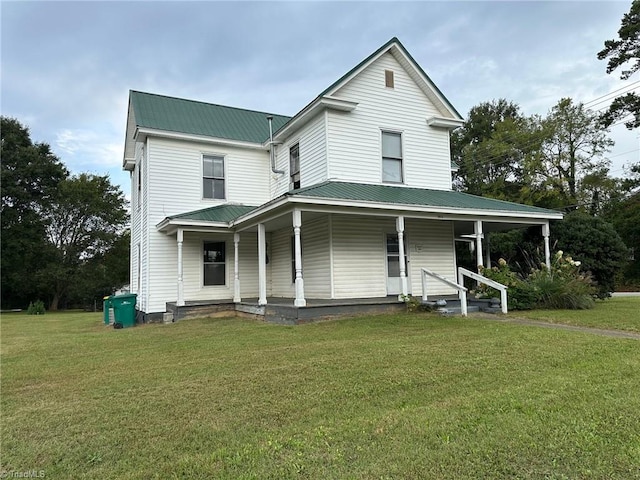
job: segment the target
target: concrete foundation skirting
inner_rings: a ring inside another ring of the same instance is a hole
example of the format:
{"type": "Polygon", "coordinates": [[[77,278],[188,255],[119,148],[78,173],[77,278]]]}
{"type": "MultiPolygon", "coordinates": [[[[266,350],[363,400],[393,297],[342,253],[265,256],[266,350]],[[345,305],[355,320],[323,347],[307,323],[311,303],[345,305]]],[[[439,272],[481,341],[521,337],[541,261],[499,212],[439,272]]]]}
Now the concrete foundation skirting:
{"type": "Polygon", "coordinates": [[[166,303],[166,312],[147,314],[139,312],[138,323],[159,322],[170,323],[189,318],[206,317],[237,317],[261,319],[271,323],[293,325],[328,319],[373,314],[396,313],[406,310],[405,304],[396,300],[390,301],[388,297],[381,299],[357,299],[338,301],[317,302],[303,307],[296,307],[289,304],[279,303],[260,305],[252,301],[237,303],[231,301],[211,302],[188,302],[183,306],[177,306],[175,302],[166,303]]]}

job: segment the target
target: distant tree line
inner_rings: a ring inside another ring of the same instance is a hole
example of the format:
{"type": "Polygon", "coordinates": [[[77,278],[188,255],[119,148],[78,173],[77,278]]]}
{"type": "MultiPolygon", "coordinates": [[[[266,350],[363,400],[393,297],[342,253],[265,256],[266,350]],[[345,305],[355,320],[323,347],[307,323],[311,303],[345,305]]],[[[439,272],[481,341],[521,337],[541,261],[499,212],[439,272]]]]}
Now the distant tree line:
{"type": "Polygon", "coordinates": [[[16,119],[2,116],[1,121],[1,172],[2,196],[0,210],[1,236],[1,308],[24,308],[31,302],[38,300],[44,301],[48,309],[91,306],[127,282],[129,277],[129,240],[127,202],[120,188],[112,184],[109,177],[84,173],[72,175],[47,144],[32,141],[29,130],[16,119]]]}

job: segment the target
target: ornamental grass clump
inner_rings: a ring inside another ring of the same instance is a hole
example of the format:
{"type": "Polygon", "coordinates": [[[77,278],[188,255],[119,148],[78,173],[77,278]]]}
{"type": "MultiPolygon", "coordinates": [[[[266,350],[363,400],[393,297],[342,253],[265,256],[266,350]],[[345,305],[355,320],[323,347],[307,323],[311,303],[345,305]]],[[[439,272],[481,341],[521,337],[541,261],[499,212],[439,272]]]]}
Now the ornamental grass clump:
{"type": "MultiPolygon", "coordinates": [[[[594,297],[597,293],[595,284],[590,275],[580,271],[580,262],[574,260],[569,256],[565,256],[561,250],[553,256],[550,268],[543,264],[539,268],[535,268],[524,278],[511,270],[504,259],[499,259],[498,266],[491,268],[481,268],[480,273],[484,276],[507,286],[508,308],[512,310],[526,310],[535,308],[550,309],[588,309],[594,307],[594,297]]],[[[481,283],[475,294],[481,298],[499,297],[498,291],[481,283]]]]}
{"type": "Polygon", "coordinates": [[[590,274],[580,272],[580,261],[575,261],[569,256],[565,256],[562,251],[558,251],[552,259],[550,270],[544,265],[539,269],[534,269],[529,275],[526,280],[536,294],[539,308],[558,309],[589,309],[594,307],[594,298],[597,294],[596,286],[590,274]]]}

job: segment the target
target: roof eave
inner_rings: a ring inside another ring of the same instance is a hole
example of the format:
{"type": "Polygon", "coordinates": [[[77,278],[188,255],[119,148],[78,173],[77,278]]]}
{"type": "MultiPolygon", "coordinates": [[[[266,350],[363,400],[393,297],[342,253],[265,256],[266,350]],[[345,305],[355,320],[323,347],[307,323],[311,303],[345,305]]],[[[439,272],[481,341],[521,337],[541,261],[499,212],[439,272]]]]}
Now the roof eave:
{"type": "Polygon", "coordinates": [[[455,119],[437,116],[433,116],[426,119],[428,125],[432,127],[444,128],[450,130],[454,130],[460,127],[464,124],[464,120],[460,119],[455,119]]]}
{"type": "MultiPolygon", "coordinates": [[[[317,114],[326,109],[345,112],[353,111],[357,107],[358,103],[350,100],[342,99],[329,96],[322,96],[317,98],[297,114],[293,118],[277,131],[273,134],[274,141],[278,141],[288,136],[293,131],[303,126],[317,114]]],[[[263,145],[268,145],[270,139],[267,139],[263,145]]]]}
{"type": "Polygon", "coordinates": [[[226,146],[262,150],[266,150],[265,144],[250,142],[200,135],[183,133],[138,126],[136,130],[135,137],[137,139],[142,139],[147,136],[198,142],[226,146]]]}
{"type": "Polygon", "coordinates": [[[202,220],[197,220],[166,217],[156,225],[156,229],[161,232],[165,233],[169,235],[175,233],[180,228],[192,230],[195,228],[206,228],[209,232],[212,228],[228,231],[230,226],[230,222],[218,222],[202,220]]]}

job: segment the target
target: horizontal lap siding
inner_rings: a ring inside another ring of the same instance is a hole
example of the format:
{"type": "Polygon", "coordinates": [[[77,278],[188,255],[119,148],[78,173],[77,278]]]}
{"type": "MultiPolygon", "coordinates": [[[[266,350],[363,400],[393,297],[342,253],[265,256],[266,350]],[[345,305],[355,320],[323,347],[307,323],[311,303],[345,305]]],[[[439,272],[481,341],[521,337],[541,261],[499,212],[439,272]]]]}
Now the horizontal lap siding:
{"type": "MultiPolygon", "coordinates": [[[[147,248],[142,254],[147,260],[148,273],[144,272],[148,282],[148,290],[143,289],[143,293],[148,292],[149,304],[144,306],[147,313],[165,311],[165,302],[177,300],[177,245],[175,235],[168,236],[155,230],[156,225],[167,216],[177,214],[230,202],[251,205],[260,205],[269,199],[268,154],[263,151],[214,146],[183,141],[149,138],[147,145],[147,155],[150,161],[146,174],[143,168],[149,190],[145,195],[142,214],[148,225],[142,227],[148,236],[147,248]],[[202,154],[221,155],[225,156],[225,179],[226,199],[222,201],[202,198],[202,154]]],[[[201,243],[195,244],[185,241],[183,245],[184,263],[185,300],[214,299],[227,299],[233,296],[233,275],[233,245],[232,236],[227,236],[227,287],[202,287],[201,275],[202,261],[201,243]]]]}
{"type": "MultiPolygon", "coordinates": [[[[240,234],[239,253],[239,272],[242,297],[258,297],[258,264],[257,241],[257,233],[247,232],[240,234]]],[[[231,269],[233,269],[233,263],[234,255],[233,250],[227,255],[231,262],[231,269]]]]}
{"type": "Polygon", "coordinates": [[[271,194],[273,198],[283,194],[289,190],[290,173],[289,158],[289,151],[292,146],[299,142],[301,188],[327,180],[326,152],[325,143],[325,125],[324,114],[320,114],[281,145],[277,146],[276,161],[276,170],[284,170],[284,174],[271,174],[271,194]]]}
{"type": "Polygon", "coordinates": [[[271,273],[272,295],[278,297],[293,297],[295,292],[292,280],[291,251],[291,238],[293,231],[291,227],[271,232],[270,253],[270,265],[271,273]]]}
{"type": "Polygon", "coordinates": [[[447,130],[429,127],[426,122],[427,118],[440,114],[430,101],[390,53],[386,53],[333,95],[358,102],[356,109],[349,113],[330,112],[328,119],[328,149],[331,177],[346,181],[373,183],[382,183],[381,152],[381,130],[400,131],[402,136],[404,179],[406,185],[422,188],[451,189],[449,142],[447,130]],[[395,80],[395,89],[385,87],[384,70],[393,70],[395,80]]]}
{"type": "Polygon", "coordinates": [[[381,297],[386,296],[385,237],[385,233],[394,231],[395,227],[394,220],[389,218],[360,217],[355,215],[333,215],[332,221],[333,270],[334,274],[334,298],[381,297]]]}
{"type": "Polygon", "coordinates": [[[303,257],[303,275],[304,281],[305,297],[310,298],[330,298],[331,293],[330,274],[329,230],[328,217],[318,219],[310,221],[303,220],[301,230],[303,257]]]}
{"type": "MultiPolygon", "coordinates": [[[[421,268],[426,268],[445,277],[450,280],[456,281],[453,231],[453,223],[449,221],[406,219],[405,225],[410,261],[410,276],[413,295],[422,295],[422,289],[421,268]]],[[[434,279],[429,279],[427,283],[428,288],[427,295],[438,295],[453,294],[457,291],[434,279]]]]}
{"type": "Polygon", "coordinates": [[[229,202],[257,206],[269,200],[268,181],[268,155],[265,151],[241,149],[173,140],[150,138],[149,143],[149,154],[152,164],[149,181],[151,186],[150,197],[151,204],[150,219],[154,226],[167,216],[209,207],[229,202]],[[202,193],[202,154],[225,156],[225,200],[202,199],[202,193]]]}

